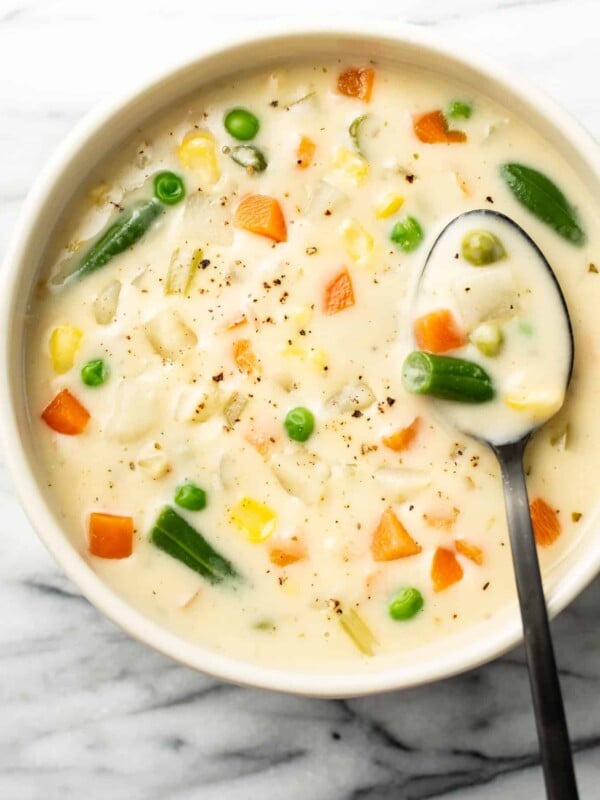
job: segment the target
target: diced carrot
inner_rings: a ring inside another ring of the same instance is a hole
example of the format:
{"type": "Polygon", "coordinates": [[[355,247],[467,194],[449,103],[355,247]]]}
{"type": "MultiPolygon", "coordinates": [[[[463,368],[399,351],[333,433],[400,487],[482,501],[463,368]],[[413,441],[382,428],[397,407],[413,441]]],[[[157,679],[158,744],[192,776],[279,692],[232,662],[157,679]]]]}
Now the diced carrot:
{"type": "Polygon", "coordinates": [[[131,555],[133,548],[133,537],[134,523],[131,517],[94,512],[90,515],[89,524],[89,549],[92,554],[99,557],[109,559],[116,559],[125,558],[131,555]]]}
{"type": "Polygon", "coordinates": [[[240,315],[240,316],[232,320],[227,324],[226,329],[229,330],[233,330],[243,326],[247,323],[247,319],[245,315],[240,315]]]}
{"type": "Polygon", "coordinates": [[[270,550],[269,555],[270,561],[276,566],[281,567],[285,567],[291,564],[298,562],[306,557],[306,550],[303,542],[296,535],[290,539],[277,542],[270,550]]]}
{"type": "Polygon", "coordinates": [[[233,356],[234,360],[241,372],[251,375],[258,370],[258,360],[252,348],[251,340],[247,339],[238,339],[233,344],[233,356]]]}
{"type": "Polygon", "coordinates": [[[349,97],[354,97],[362,100],[366,102],[370,102],[375,75],[375,69],[366,67],[355,68],[351,67],[341,72],[338,77],[337,88],[339,93],[349,97]]]}
{"type": "Polygon", "coordinates": [[[385,446],[397,452],[403,451],[409,448],[417,435],[420,425],[420,418],[416,416],[412,423],[406,427],[397,430],[388,436],[383,437],[382,441],[385,446]]]}
{"type": "Polygon", "coordinates": [[[449,130],[447,121],[442,111],[435,110],[418,116],[413,119],[413,128],[416,135],[422,142],[431,144],[438,143],[461,143],[467,141],[467,136],[463,131],[457,130],[449,130]]]}
{"type": "Polygon", "coordinates": [[[459,509],[455,507],[446,513],[424,513],[423,518],[427,525],[434,528],[442,530],[450,530],[455,523],[459,513],[459,509]]]}
{"type": "Polygon", "coordinates": [[[335,314],[355,304],[353,288],[351,278],[348,269],[344,268],[325,286],[324,312],[329,315],[335,314]]]}
{"type": "Polygon", "coordinates": [[[415,320],[414,327],[415,339],[420,349],[434,353],[442,353],[466,345],[467,339],[459,327],[451,311],[447,309],[442,309],[427,314],[415,320]]]}
{"type": "Polygon", "coordinates": [[[275,441],[274,437],[271,437],[265,434],[258,434],[253,432],[246,435],[246,441],[254,447],[263,458],[267,458],[269,456],[275,441]]]}
{"type": "Polygon", "coordinates": [[[65,388],[54,398],[44,410],[41,415],[42,419],[54,430],[62,434],[69,435],[77,435],[82,433],[85,429],[90,419],[90,415],[86,408],[65,388]]]}
{"type": "Polygon", "coordinates": [[[389,561],[415,555],[421,552],[422,548],[412,538],[390,507],[383,512],[379,523],[373,534],[371,546],[372,555],[375,561],[389,561]]]}
{"type": "Polygon", "coordinates": [[[455,544],[456,550],[461,554],[475,563],[479,565],[483,564],[483,552],[481,548],[466,540],[462,539],[456,539],[455,544]]]}
{"type": "Polygon", "coordinates": [[[279,202],[273,197],[255,194],[244,197],[236,210],[234,221],[236,226],[254,233],[271,239],[277,242],[283,242],[287,241],[286,223],[279,202]]]}
{"type": "Polygon", "coordinates": [[[445,548],[437,548],[434,555],[431,568],[431,575],[434,591],[439,592],[460,581],[463,576],[463,570],[456,558],[453,552],[445,548]]]}
{"type": "Polygon", "coordinates": [[[311,165],[316,149],[316,145],[314,141],[308,137],[303,135],[297,149],[297,167],[300,169],[306,169],[311,165]]]}
{"type": "Polygon", "coordinates": [[[546,501],[538,497],[533,500],[530,504],[530,512],[535,540],[537,544],[544,547],[553,544],[559,536],[561,532],[561,525],[556,512],[546,501]]]}

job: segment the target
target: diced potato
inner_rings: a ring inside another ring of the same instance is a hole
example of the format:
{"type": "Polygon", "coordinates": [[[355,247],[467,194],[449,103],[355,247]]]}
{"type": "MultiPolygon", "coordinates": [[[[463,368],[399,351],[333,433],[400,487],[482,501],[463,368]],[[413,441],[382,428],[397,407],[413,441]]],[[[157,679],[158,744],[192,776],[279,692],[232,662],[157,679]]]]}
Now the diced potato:
{"type": "Polygon", "coordinates": [[[367,161],[357,153],[352,151],[345,147],[339,147],[336,151],[333,164],[335,168],[348,176],[354,183],[359,184],[363,182],[367,177],[369,173],[369,166],[367,161]]]}
{"type": "Polygon", "coordinates": [[[80,345],[83,334],[81,330],[71,325],[63,325],[54,329],[51,335],[49,345],[52,364],[54,371],[58,374],[63,374],[69,371],[73,366],[76,353],[80,345]]]}
{"type": "Polygon", "coordinates": [[[565,391],[554,388],[538,387],[511,390],[505,394],[504,401],[511,409],[525,413],[533,422],[541,422],[555,414],[563,404],[565,391]]]}
{"type": "Polygon", "coordinates": [[[146,475],[154,480],[157,480],[165,476],[171,469],[169,462],[165,453],[159,451],[155,452],[151,452],[138,458],[137,465],[146,475]]]}
{"type": "Polygon", "coordinates": [[[227,423],[231,426],[238,422],[249,400],[248,396],[235,390],[227,399],[224,405],[223,412],[227,423]]]}
{"type": "Polygon", "coordinates": [[[159,412],[159,394],[155,384],[142,379],[128,379],[121,382],[117,388],[113,414],[108,425],[108,434],[121,442],[131,442],[137,440],[151,429],[157,420],[159,412]]]}
{"type": "Polygon", "coordinates": [[[292,452],[277,454],[272,457],[270,463],[274,474],[284,489],[290,494],[309,504],[314,504],[324,497],[327,484],[331,475],[331,470],[328,464],[304,448],[298,448],[292,452]]]}
{"type": "Polygon", "coordinates": [[[232,243],[234,235],[230,205],[226,198],[212,197],[205,193],[197,192],[187,198],[185,207],[183,224],[194,232],[195,241],[207,245],[228,245],[232,243]]]}
{"type": "Polygon", "coordinates": [[[430,485],[430,475],[427,471],[387,467],[381,467],[375,471],[374,475],[375,479],[380,485],[387,499],[391,502],[402,502],[412,497],[420,491],[430,485]]]}
{"type": "Polygon", "coordinates": [[[207,420],[217,412],[220,402],[219,393],[217,389],[209,385],[196,384],[185,387],[181,392],[177,401],[175,415],[176,420],[179,422],[201,423],[207,420]]]}
{"type": "Polygon", "coordinates": [[[307,215],[310,219],[315,220],[339,210],[349,200],[349,196],[328,181],[322,180],[316,186],[312,192],[306,211],[307,215]]]}
{"type": "Polygon", "coordinates": [[[220,178],[220,171],[217,154],[217,147],[215,139],[211,132],[205,129],[194,129],[186,135],[177,149],[177,155],[183,166],[195,172],[203,185],[213,186],[220,178]]]}
{"type": "Polygon", "coordinates": [[[117,311],[121,288],[121,284],[117,279],[108,284],[96,297],[93,308],[96,322],[101,325],[107,325],[114,321],[117,311]]]}
{"type": "Polygon", "coordinates": [[[250,541],[256,543],[262,542],[272,535],[276,528],[277,524],[277,516],[271,508],[249,497],[244,497],[233,508],[231,512],[231,519],[245,534],[250,541]]]}
{"type": "Polygon", "coordinates": [[[347,384],[327,401],[328,406],[337,413],[347,413],[368,408],[376,399],[370,387],[364,382],[359,381],[347,384]]]}
{"type": "Polygon", "coordinates": [[[197,343],[197,336],[186,324],[178,313],[171,309],[165,309],[154,316],[145,326],[145,334],[156,353],[166,359],[174,361],[180,358],[197,343]]]}
{"type": "Polygon", "coordinates": [[[519,312],[519,296],[509,268],[501,266],[487,266],[480,269],[467,268],[453,281],[452,290],[455,297],[463,324],[469,330],[484,322],[504,320],[514,317],[519,312]]]}
{"type": "Polygon", "coordinates": [[[187,247],[177,248],[172,255],[165,283],[164,293],[168,295],[173,294],[187,294],[195,274],[201,264],[203,257],[203,252],[201,248],[194,249],[187,247]]]}
{"type": "Polygon", "coordinates": [[[404,203],[404,198],[402,195],[395,193],[388,193],[380,199],[375,208],[375,214],[377,218],[382,219],[390,217],[400,209],[404,203]]]}
{"type": "Polygon", "coordinates": [[[346,252],[351,259],[358,263],[364,263],[374,249],[374,239],[362,225],[356,219],[348,219],[343,221],[341,228],[342,239],[346,252]]]}

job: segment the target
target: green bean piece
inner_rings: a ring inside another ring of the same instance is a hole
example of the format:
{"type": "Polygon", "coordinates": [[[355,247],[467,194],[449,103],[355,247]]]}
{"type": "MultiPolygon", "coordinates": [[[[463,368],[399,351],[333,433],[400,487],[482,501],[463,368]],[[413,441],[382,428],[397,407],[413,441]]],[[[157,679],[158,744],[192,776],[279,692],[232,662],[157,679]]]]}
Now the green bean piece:
{"type": "Polygon", "coordinates": [[[177,487],[175,493],[174,502],[181,507],[193,511],[198,511],[206,508],[206,492],[201,488],[190,482],[188,482],[177,487]]]}
{"type": "Polygon", "coordinates": [[[263,172],[267,167],[267,162],[263,153],[256,147],[252,145],[238,145],[231,150],[231,157],[234,162],[252,172],[263,172]]]}
{"type": "Polygon", "coordinates": [[[314,428],[314,415],[307,409],[300,406],[289,411],[286,416],[284,423],[285,428],[289,438],[295,441],[302,442],[306,442],[313,432],[314,428]]]}
{"type": "Polygon", "coordinates": [[[162,203],[166,205],[174,205],[180,202],[185,196],[185,186],[182,178],[170,171],[164,171],[157,174],[154,179],[154,193],[156,198],[162,203]]]}
{"type": "Polygon", "coordinates": [[[390,603],[388,608],[391,618],[397,621],[405,621],[413,618],[424,607],[424,600],[420,591],[413,587],[407,587],[402,589],[395,595],[390,603]]]}
{"type": "Polygon", "coordinates": [[[506,257],[506,252],[502,243],[499,238],[489,231],[483,230],[473,230],[465,234],[462,241],[461,249],[463,258],[474,266],[484,266],[495,263],[500,260],[506,257]]]}
{"type": "Polygon", "coordinates": [[[81,370],[81,378],[84,384],[91,387],[96,387],[101,385],[107,380],[108,374],[108,370],[105,363],[102,359],[95,359],[86,363],[81,370]]]}
{"type": "Polygon", "coordinates": [[[253,139],[259,131],[260,125],[258,118],[248,110],[243,108],[234,108],[227,113],[224,119],[224,126],[230,135],[234,138],[241,141],[247,141],[253,139]]]}
{"type": "Polygon", "coordinates": [[[81,277],[91,273],[103,266],[115,257],[134,245],[148,230],[160,214],[164,213],[164,207],[158,199],[153,198],[149,200],[139,202],[121,212],[114,223],[108,227],[100,237],[83,256],[73,271],[64,279],[63,283],[75,277],[81,277]]]}
{"type": "Polygon", "coordinates": [[[454,119],[468,119],[471,117],[473,110],[473,104],[468,101],[452,100],[449,105],[447,112],[447,117],[454,119]]]}
{"type": "Polygon", "coordinates": [[[165,506],[161,511],[150,533],[150,539],[155,546],[186,565],[214,584],[220,583],[227,579],[233,579],[238,577],[238,573],[230,562],[216,551],[199,532],[189,525],[185,519],[169,506],[165,506]]]}
{"type": "Polygon", "coordinates": [[[424,234],[423,230],[417,219],[411,216],[407,216],[397,222],[392,229],[390,236],[391,240],[399,246],[404,252],[409,253],[415,250],[423,240],[424,234]]]}
{"type": "Polygon", "coordinates": [[[551,227],[563,238],[578,246],[582,246],[586,240],[586,234],[579,224],[576,212],[560,189],[546,176],[533,168],[518,163],[506,163],[501,166],[500,173],[503,180],[516,199],[534,215],[540,220],[551,227]]]}
{"type": "Polygon", "coordinates": [[[466,403],[484,403],[494,398],[495,392],[490,376],[483,368],[474,362],[463,359],[431,354],[420,351],[414,351],[405,358],[402,370],[402,382],[405,389],[412,393],[428,395],[436,398],[466,403]]]}
{"type": "Polygon", "coordinates": [[[363,114],[353,120],[349,127],[349,134],[355,148],[357,152],[361,155],[363,155],[360,142],[360,130],[362,125],[367,118],[368,114],[363,114]]]}

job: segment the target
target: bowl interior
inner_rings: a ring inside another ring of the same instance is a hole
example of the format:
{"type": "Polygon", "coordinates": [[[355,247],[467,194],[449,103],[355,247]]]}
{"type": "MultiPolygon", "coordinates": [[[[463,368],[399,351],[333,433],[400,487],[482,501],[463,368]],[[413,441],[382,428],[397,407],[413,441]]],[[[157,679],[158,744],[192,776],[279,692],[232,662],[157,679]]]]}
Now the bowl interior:
{"type": "MultiPolygon", "coordinates": [[[[412,664],[395,667],[383,666],[370,672],[309,673],[284,671],[243,663],[182,641],[134,611],[102,583],[70,544],[41,488],[43,483],[28,420],[24,378],[24,320],[44,254],[67,206],[96,165],[154,114],[206,84],[234,73],[296,58],[341,56],[404,63],[443,74],[482,92],[528,120],[569,163],[596,196],[600,195],[600,159],[597,146],[566,114],[538,92],[523,86],[521,80],[479,57],[468,58],[419,30],[400,26],[394,35],[372,27],[368,30],[304,31],[270,35],[216,49],[134,93],[92,114],[75,129],[40,178],[26,204],[5,265],[5,287],[0,310],[1,369],[6,389],[0,401],[0,422],[6,455],[20,499],[31,521],[49,550],[92,603],[137,638],[190,666],[236,682],[313,695],[348,696],[409,686],[444,677],[477,665],[503,652],[517,641],[522,633],[516,604],[497,615],[493,625],[478,625],[453,640],[453,648],[441,645],[418,651],[412,664]]],[[[555,569],[549,601],[551,612],[557,613],[594,577],[600,564],[600,537],[580,539],[555,569]]]]}

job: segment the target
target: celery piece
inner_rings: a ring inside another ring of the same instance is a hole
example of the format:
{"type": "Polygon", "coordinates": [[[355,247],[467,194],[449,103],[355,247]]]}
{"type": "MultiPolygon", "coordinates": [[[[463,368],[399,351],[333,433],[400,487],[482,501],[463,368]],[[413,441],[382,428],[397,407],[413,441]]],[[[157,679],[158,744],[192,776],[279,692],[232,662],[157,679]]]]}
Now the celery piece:
{"type": "Polygon", "coordinates": [[[351,608],[347,611],[343,611],[339,618],[339,622],[341,627],[344,631],[352,640],[358,649],[364,654],[370,656],[374,656],[374,646],[378,644],[377,639],[368,625],[355,609],[351,608]]]}

